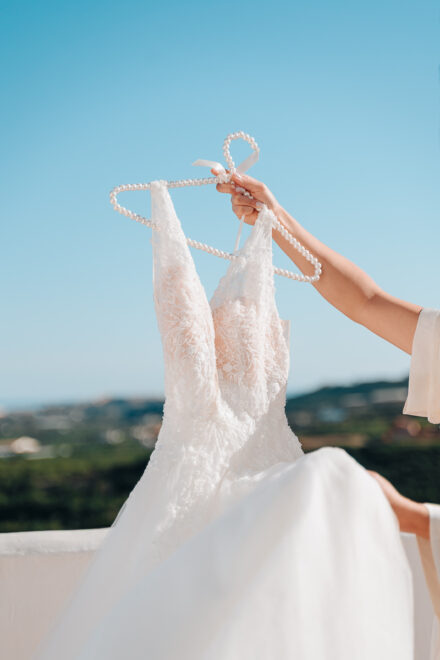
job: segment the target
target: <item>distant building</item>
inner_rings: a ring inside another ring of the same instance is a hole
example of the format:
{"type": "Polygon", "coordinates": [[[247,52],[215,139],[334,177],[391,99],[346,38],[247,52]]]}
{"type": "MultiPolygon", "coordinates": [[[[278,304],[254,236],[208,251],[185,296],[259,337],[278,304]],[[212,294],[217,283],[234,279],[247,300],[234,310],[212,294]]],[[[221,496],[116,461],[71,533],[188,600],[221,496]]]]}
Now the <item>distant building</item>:
{"type": "Polygon", "coordinates": [[[10,445],[10,449],[13,454],[32,454],[40,452],[42,447],[39,441],[35,438],[28,436],[21,436],[12,441],[10,445]]]}

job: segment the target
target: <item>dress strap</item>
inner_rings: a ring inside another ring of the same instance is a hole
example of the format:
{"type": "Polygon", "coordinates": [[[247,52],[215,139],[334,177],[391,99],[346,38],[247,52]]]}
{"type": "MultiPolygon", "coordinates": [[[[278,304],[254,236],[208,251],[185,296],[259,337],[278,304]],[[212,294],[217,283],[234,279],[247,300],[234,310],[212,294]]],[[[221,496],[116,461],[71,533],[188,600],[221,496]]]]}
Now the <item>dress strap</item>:
{"type": "Polygon", "coordinates": [[[244,215],[243,215],[240,221],[240,223],[238,231],[235,242],[235,243],[233,252],[234,256],[239,248],[240,238],[244,221],[244,215]]]}

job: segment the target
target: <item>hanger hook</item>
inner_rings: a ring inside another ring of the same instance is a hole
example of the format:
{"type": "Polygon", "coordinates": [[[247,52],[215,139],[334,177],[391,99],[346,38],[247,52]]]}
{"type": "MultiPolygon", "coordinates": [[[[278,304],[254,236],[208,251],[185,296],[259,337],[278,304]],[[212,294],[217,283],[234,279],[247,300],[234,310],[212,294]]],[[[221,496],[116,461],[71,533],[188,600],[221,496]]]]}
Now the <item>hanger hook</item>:
{"type": "Polygon", "coordinates": [[[253,137],[242,131],[229,134],[225,139],[223,145],[223,152],[225,160],[229,168],[231,174],[235,172],[243,173],[253,165],[259,159],[259,149],[258,145],[253,137]],[[242,139],[248,143],[251,146],[252,152],[245,160],[241,162],[237,168],[236,167],[233,159],[230,153],[230,145],[232,140],[242,139]]]}

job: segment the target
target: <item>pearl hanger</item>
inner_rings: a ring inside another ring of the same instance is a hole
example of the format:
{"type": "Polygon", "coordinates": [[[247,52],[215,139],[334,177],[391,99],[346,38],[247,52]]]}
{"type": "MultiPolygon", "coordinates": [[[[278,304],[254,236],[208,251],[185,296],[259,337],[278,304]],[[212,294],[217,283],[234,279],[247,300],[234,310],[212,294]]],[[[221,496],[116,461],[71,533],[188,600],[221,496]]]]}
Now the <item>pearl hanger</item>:
{"type": "MultiPolygon", "coordinates": [[[[227,135],[223,144],[223,153],[229,168],[229,172],[219,163],[211,161],[195,161],[194,165],[210,165],[223,170],[217,176],[205,178],[191,179],[184,179],[173,181],[163,181],[168,188],[174,188],[190,186],[198,186],[217,183],[229,183],[237,190],[250,199],[254,199],[251,193],[238,186],[229,179],[234,172],[243,172],[258,160],[259,148],[253,137],[241,131],[227,135]],[[230,154],[230,142],[236,139],[243,139],[251,146],[253,153],[237,167],[230,154]]],[[[322,272],[322,265],[281,223],[272,211],[273,224],[283,237],[308,261],[315,267],[315,275],[305,275],[280,268],[274,266],[274,273],[298,281],[311,283],[319,280],[322,272]]],[[[110,201],[114,209],[123,215],[130,218],[155,230],[161,230],[158,226],[150,220],[125,208],[118,203],[117,196],[120,192],[135,190],[149,190],[152,182],[136,184],[123,184],[112,189],[110,193],[110,201]]],[[[186,238],[187,243],[191,246],[222,258],[230,260],[234,259],[244,218],[243,215],[233,254],[218,249],[190,238],[186,238]]]]}

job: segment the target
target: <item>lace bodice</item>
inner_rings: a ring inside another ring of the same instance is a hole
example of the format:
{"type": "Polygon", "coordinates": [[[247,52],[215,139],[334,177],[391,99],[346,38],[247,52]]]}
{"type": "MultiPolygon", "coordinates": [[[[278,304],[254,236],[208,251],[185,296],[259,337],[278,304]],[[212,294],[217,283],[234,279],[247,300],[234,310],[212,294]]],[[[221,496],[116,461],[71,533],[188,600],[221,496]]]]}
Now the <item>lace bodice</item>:
{"type": "Polygon", "coordinates": [[[230,264],[209,302],[198,275],[165,182],[155,181],[151,185],[152,219],[160,229],[152,233],[154,303],[163,346],[165,377],[165,399],[163,424],[146,472],[161,482],[164,507],[167,512],[158,526],[156,540],[158,545],[165,544],[168,536],[170,549],[177,540],[191,534],[240,490],[237,485],[248,483],[250,478],[281,461],[294,461],[303,453],[298,439],[288,425],[285,413],[286,386],[289,368],[289,321],[281,319],[276,306],[272,254],[272,212],[264,205],[244,244],[230,264]]]}

